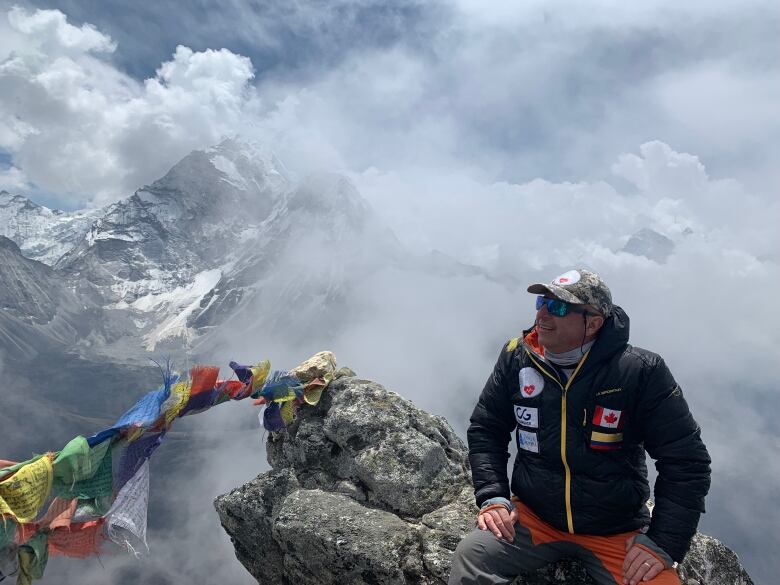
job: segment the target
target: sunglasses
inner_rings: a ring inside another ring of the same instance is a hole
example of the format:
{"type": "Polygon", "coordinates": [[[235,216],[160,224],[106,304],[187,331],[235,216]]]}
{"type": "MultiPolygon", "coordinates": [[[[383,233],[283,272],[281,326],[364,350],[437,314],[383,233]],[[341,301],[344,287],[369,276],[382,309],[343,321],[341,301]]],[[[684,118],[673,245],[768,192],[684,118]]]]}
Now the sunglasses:
{"type": "Polygon", "coordinates": [[[559,317],[563,317],[570,313],[578,313],[587,315],[591,315],[585,308],[557,299],[553,299],[542,296],[537,296],[536,303],[536,311],[540,310],[544,306],[546,306],[547,312],[551,315],[559,317]]]}

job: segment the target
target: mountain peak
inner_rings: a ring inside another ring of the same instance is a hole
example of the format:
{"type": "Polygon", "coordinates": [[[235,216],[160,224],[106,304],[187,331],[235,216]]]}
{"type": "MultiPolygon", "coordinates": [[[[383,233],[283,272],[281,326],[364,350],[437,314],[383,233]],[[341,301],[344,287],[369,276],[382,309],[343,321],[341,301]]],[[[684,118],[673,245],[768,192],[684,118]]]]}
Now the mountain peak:
{"type": "Polygon", "coordinates": [[[58,210],[50,210],[34,202],[28,198],[21,195],[11,193],[3,189],[0,193],[0,207],[13,207],[17,210],[26,210],[45,209],[49,212],[58,213],[58,210]]]}
{"type": "Polygon", "coordinates": [[[223,156],[234,162],[244,158],[256,163],[265,163],[278,168],[278,170],[284,170],[284,166],[269,146],[260,142],[247,140],[237,137],[233,137],[224,139],[218,144],[203,150],[206,154],[223,156]]]}
{"type": "Polygon", "coordinates": [[[170,209],[164,214],[176,220],[181,216],[201,215],[219,211],[220,216],[228,208],[244,208],[244,215],[261,221],[281,193],[288,187],[289,181],[286,169],[273,152],[263,146],[234,139],[226,139],[216,146],[202,150],[193,151],[179,161],[160,179],[136,192],[135,197],[153,205],[162,205],[170,209]]]}
{"type": "Polygon", "coordinates": [[[373,212],[367,201],[363,198],[349,178],[334,172],[316,172],[307,176],[289,195],[287,206],[292,211],[299,210],[320,219],[325,219],[329,222],[340,222],[355,228],[361,229],[374,218],[373,212]]]}
{"type": "Polygon", "coordinates": [[[664,235],[650,228],[644,227],[631,236],[622,250],[636,256],[643,256],[660,264],[665,263],[669,257],[674,252],[675,246],[673,241],[664,235]]]}

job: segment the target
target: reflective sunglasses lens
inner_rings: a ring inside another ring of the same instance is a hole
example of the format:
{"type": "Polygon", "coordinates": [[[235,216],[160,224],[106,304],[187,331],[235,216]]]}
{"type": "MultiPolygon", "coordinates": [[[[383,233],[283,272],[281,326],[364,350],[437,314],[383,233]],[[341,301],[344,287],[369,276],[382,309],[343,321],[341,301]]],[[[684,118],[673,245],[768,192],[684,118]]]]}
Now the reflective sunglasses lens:
{"type": "Polygon", "coordinates": [[[537,296],[536,303],[536,311],[546,305],[547,311],[552,315],[562,317],[568,314],[569,306],[566,302],[555,299],[549,299],[542,296],[537,296]]]}
{"type": "Polygon", "coordinates": [[[563,301],[552,299],[548,300],[547,307],[548,312],[553,315],[561,317],[565,316],[568,312],[568,304],[563,301]]]}

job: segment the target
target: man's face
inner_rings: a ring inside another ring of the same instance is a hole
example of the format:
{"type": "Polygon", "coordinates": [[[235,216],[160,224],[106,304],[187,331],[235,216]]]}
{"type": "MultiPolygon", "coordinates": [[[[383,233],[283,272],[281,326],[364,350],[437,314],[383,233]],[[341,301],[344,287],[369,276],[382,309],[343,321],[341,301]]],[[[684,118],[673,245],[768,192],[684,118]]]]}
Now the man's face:
{"type": "Polygon", "coordinates": [[[562,317],[550,315],[545,304],[537,311],[536,318],[539,344],[549,351],[556,353],[565,352],[580,346],[584,340],[586,322],[582,313],[570,312],[562,317]]]}

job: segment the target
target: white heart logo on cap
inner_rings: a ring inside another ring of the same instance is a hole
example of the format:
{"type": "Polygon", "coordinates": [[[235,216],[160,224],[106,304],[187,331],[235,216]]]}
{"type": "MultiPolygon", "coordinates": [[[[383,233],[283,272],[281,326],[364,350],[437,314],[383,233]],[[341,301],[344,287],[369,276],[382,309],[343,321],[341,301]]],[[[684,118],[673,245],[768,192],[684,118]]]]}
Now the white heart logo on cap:
{"type": "Polygon", "coordinates": [[[571,270],[555,278],[552,284],[561,285],[570,285],[579,282],[580,278],[580,273],[575,270],[571,270]]]}

